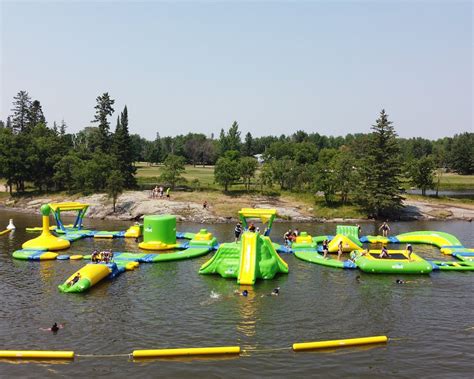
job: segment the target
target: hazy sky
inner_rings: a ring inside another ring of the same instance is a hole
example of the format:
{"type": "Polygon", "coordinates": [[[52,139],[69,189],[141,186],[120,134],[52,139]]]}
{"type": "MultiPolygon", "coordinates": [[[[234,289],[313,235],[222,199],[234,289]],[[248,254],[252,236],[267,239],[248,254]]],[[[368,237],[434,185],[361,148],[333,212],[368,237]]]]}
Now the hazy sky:
{"type": "Polygon", "coordinates": [[[421,136],[433,139],[473,130],[473,6],[471,2],[414,2],[409,1],[379,2],[288,1],[272,2],[44,2],[6,2],[1,0],[1,99],[0,120],[10,114],[12,98],[20,90],[27,90],[33,99],[40,99],[48,122],[65,120],[71,133],[91,124],[96,96],[107,91],[116,101],[116,112],[128,105],[131,131],[153,140],[157,131],[163,136],[190,132],[217,133],[237,119],[243,134],[250,130],[254,136],[290,134],[300,129],[327,135],[368,132],[381,109],[385,108],[401,137],[421,136]]]}

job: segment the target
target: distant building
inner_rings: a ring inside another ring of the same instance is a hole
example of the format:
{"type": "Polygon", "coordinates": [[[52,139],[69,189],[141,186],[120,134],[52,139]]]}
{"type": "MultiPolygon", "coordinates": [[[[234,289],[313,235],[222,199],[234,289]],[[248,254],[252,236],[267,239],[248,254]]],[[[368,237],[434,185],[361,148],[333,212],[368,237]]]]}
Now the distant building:
{"type": "Polygon", "coordinates": [[[263,164],[264,163],[263,154],[256,154],[252,156],[255,158],[256,158],[259,164],[263,164]]]}

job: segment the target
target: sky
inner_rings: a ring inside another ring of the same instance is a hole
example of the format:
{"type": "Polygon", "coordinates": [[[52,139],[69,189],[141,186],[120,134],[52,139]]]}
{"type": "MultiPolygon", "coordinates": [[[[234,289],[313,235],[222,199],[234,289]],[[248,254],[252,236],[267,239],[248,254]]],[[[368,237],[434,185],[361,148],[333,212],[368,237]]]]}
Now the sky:
{"type": "Polygon", "coordinates": [[[115,112],[111,124],[113,130],[117,114],[127,105],[131,132],[153,140],[157,132],[162,136],[199,132],[218,136],[221,128],[228,129],[234,120],[238,122],[243,135],[249,131],[255,136],[291,134],[298,130],[336,136],[352,133],[367,133],[384,107],[399,136],[435,139],[473,130],[473,3],[469,1],[378,1],[367,2],[305,1],[217,2],[55,1],[1,1],[1,40],[0,119],[4,120],[11,112],[13,96],[21,90],[27,90],[32,98],[40,100],[48,123],[65,120],[71,133],[91,125],[96,97],[107,91],[115,101],[115,112]]]}

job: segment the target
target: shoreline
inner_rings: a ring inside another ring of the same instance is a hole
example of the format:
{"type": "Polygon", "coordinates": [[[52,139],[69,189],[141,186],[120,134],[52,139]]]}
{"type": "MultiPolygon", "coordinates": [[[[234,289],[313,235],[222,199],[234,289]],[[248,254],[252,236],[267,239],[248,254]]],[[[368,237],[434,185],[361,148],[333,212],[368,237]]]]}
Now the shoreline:
{"type": "MultiPolygon", "coordinates": [[[[236,211],[242,207],[273,208],[277,210],[278,216],[276,222],[348,222],[352,223],[374,220],[369,218],[352,218],[336,217],[327,219],[315,216],[313,208],[307,204],[269,196],[255,195],[245,195],[237,197],[229,195],[217,194],[209,209],[204,209],[201,203],[195,201],[199,196],[195,195],[191,201],[189,194],[177,192],[172,194],[171,198],[151,199],[148,191],[126,191],[118,199],[115,213],[113,213],[111,201],[106,194],[95,194],[86,196],[59,194],[12,198],[6,198],[0,201],[0,209],[29,213],[38,212],[41,205],[51,202],[74,201],[90,204],[86,217],[92,219],[106,219],[128,221],[136,221],[141,220],[145,214],[172,214],[177,216],[177,220],[183,222],[193,222],[205,224],[218,223],[233,223],[238,219],[236,211]]],[[[461,220],[472,221],[474,217],[474,204],[456,205],[417,199],[409,198],[404,201],[405,208],[399,218],[390,221],[435,220],[461,220]]]]}

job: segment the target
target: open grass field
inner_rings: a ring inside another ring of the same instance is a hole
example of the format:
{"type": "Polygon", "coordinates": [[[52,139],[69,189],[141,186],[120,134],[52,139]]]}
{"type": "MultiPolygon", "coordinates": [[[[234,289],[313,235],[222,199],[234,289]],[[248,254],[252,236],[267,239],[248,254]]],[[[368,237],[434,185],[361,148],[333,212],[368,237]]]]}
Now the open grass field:
{"type": "MultiPolygon", "coordinates": [[[[205,188],[219,188],[214,183],[214,166],[208,166],[204,167],[200,166],[195,167],[191,165],[187,165],[185,171],[182,175],[190,185],[195,180],[199,180],[200,187],[205,188]]],[[[160,183],[159,176],[161,175],[163,166],[157,165],[150,166],[145,163],[137,163],[136,166],[137,170],[136,177],[139,184],[144,185],[155,185],[160,183]]]]}
{"type": "MultiPolygon", "coordinates": [[[[191,165],[187,165],[183,177],[190,183],[194,180],[199,180],[200,185],[202,188],[219,189],[220,187],[214,183],[214,166],[208,166],[204,167],[200,166],[194,167],[191,165]]],[[[460,175],[453,173],[443,173],[441,179],[440,186],[440,190],[467,190],[474,189],[474,175],[460,175]]],[[[137,171],[136,176],[139,184],[147,184],[151,185],[159,183],[159,177],[162,171],[162,166],[158,165],[150,166],[146,163],[136,163],[137,171]]],[[[231,188],[237,190],[242,190],[244,186],[236,185],[231,188]]]]}
{"type": "MultiPolygon", "coordinates": [[[[460,175],[452,173],[444,173],[441,178],[440,185],[440,190],[474,190],[474,175],[460,175]]],[[[435,182],[436,184],[436,177],[435,182]]]]}

